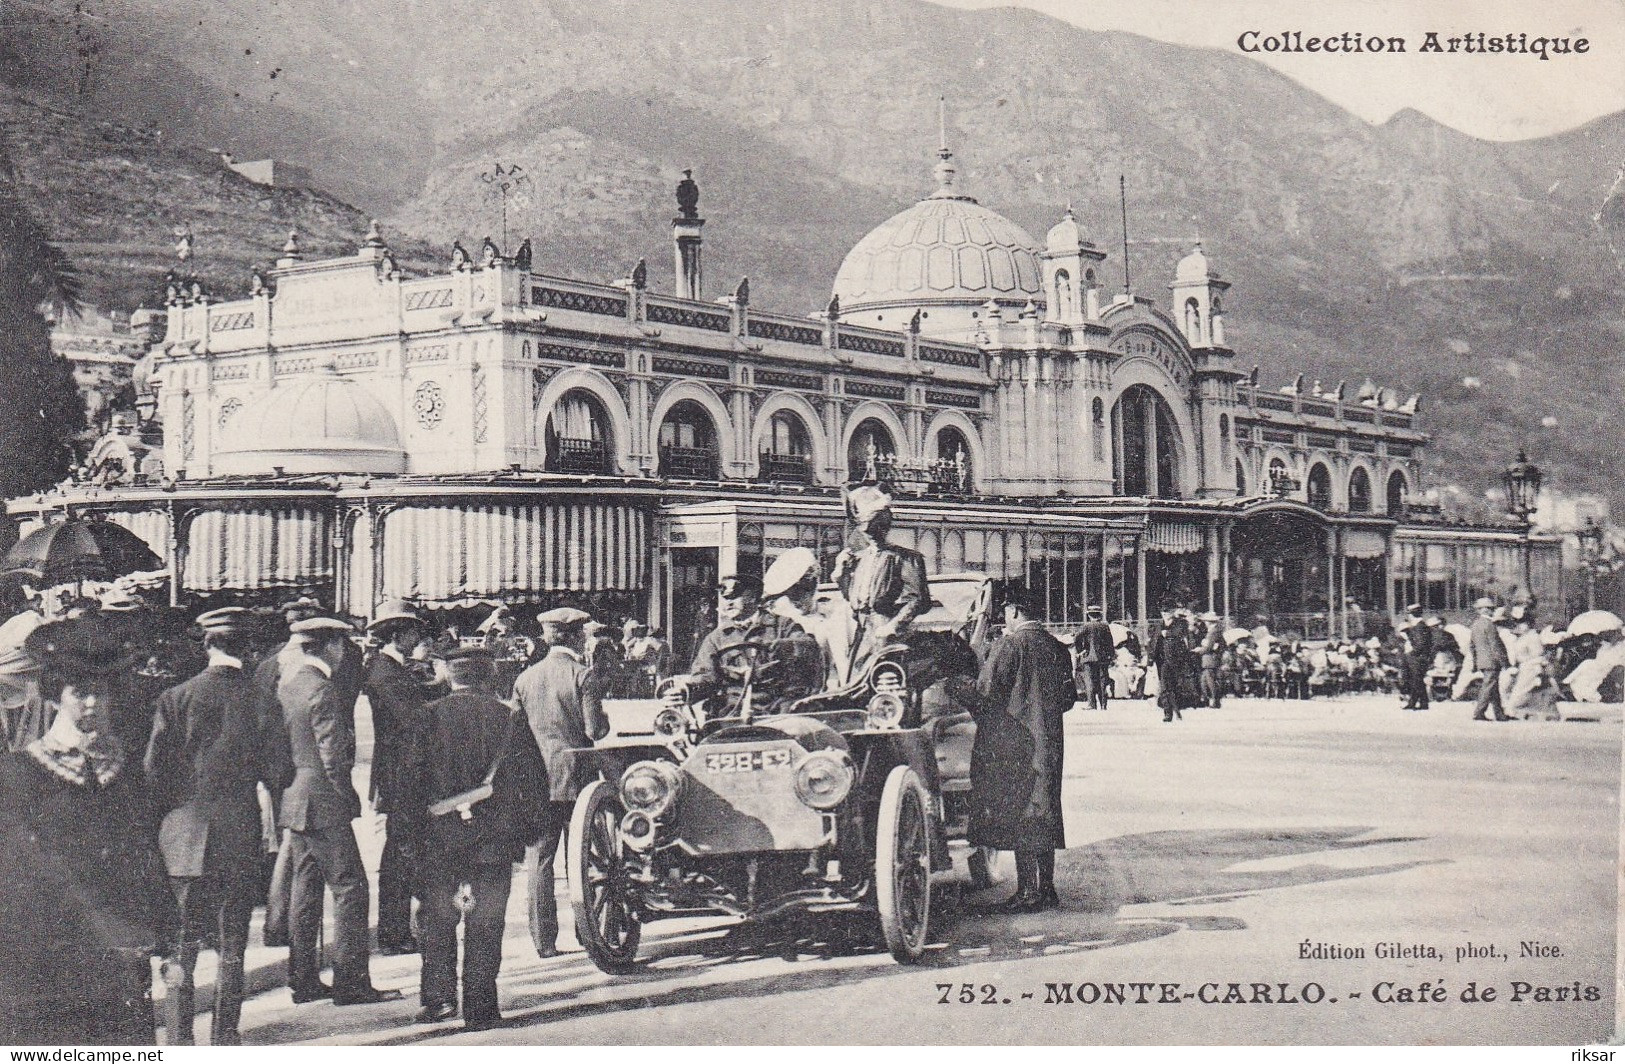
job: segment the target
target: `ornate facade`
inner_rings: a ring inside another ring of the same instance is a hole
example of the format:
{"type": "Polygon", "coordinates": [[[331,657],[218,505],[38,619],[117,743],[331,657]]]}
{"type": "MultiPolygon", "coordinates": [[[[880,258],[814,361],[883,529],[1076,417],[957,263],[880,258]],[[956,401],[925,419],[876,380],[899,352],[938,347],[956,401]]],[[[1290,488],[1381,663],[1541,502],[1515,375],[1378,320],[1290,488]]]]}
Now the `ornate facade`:
{"type": "MultiPolygon", "coordinates": [[[[673,226],[674,296],[653,291],[644,263],[610,286],[548,276],[532,270],[531,249],[454,248],[447,271],[408,279],[375,227],[355,256],[306,262],[294,238],[244,300],[173,299],[166,333],[150,355],[171,482],[79,504],[146,518],[176,573],[177,594],[261,583],[333,583],[345,607],[363,616],[386,594],[449,603],[602,591],[664,623],[707,596],[718,573],[759,567],[793,544],[839,549],[844,483],[884,481],[902,497],[899,526],[937,569],[976,568],[1048,588],[1053,624],[1081,621],[1083,604],[1103,601],[1114,618],[1143,619],[1165,598],[1326,635],[1345,630],[1344,603],[1387,613],[1397,590],[1386,570],[1421,490],[1416,405],[1375,386],[1264,388],[1227,344],[1223,318],[1228,289],[1199,244],[1177,265],[1167,311],[1140,294],[1103,292],[1100,252],[1068,209],[1042,243],[957,189],[951,153],[941,152],[935,193],[878,226],[846,256],[826,310],[804,317],[757,310],[743,281],[721,299],[703,300],[698,189],[686,178],[673,226]],[[312,562],[298,573],[232,572],[237,542],[312,562]],[[320,529],[297,533],[278,515],[315,513],[320,529]],[[316,547],[263,545],[309,533],[316,547]]],[[[1513,531],[1481,531],[1514,551],[1529,548],[1513,531]]]]}

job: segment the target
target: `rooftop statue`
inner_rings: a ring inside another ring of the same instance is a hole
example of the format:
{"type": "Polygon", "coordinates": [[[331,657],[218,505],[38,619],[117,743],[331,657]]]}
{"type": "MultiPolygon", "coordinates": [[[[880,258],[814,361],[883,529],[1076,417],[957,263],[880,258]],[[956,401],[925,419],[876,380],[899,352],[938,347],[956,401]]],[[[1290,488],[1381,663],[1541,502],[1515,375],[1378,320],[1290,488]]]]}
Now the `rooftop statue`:
{"type": "Polygon", "coordinates": [[[680,220],[698,220],[698,213],[699,189],[697,184],[692,178],[692,169],[684,169],[683,178],[678,184],[676,191],[680,220]]]}

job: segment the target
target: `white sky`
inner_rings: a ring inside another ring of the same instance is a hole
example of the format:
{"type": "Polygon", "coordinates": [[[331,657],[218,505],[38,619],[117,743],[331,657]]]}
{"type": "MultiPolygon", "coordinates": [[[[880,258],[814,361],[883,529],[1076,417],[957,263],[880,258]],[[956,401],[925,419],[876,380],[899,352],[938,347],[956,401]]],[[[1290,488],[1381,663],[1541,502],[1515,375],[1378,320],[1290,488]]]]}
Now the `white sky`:
{"type": "Polygon", "coordinates": [[[1218,48],[1242,56],[1235,42],[1242,32],[1253,28],[1269,35],[1300,29],[1305,37],[1356,34],[1408,37],[1411,50],[1403,55],[1250,55],[1369,121],[1378,122],[1409,106],[1464,132],[1486,139],[1523,139],[1560,131],[1625,108],[1625,0],[1025,0],[936,0],[961,9],[1022,5],[1091,29],[1122,30],[1178,44],[1218,48]],[[1429,29],[1447,37],[1468,32],[1590,38],[1590,53],[1541,61],[1533,56],[1420,54],[1415,51],[1429,29]]]}

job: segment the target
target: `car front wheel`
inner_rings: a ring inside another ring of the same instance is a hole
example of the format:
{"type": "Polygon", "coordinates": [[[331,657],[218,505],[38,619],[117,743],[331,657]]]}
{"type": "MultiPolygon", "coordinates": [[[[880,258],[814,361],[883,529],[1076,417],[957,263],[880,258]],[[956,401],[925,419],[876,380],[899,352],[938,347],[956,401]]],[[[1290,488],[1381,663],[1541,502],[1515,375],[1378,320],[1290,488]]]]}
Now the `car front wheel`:
{"type": "Polygon", "coordinates": [[[609,974],[634,971],[641,932],[641,918],[624,865],[618,827],[622,808],[612,785],[601,780],[588,785],[579,795],[573,809],[568,838],[568,879],[577,939],[596,966],[609,974]]]}
{"type": "Polygon", "coordinates": [[[922,956],[927,939],[931,898],[930,872],[932,832],[929,795],[916,773],[907,766],[897,766],[889,773],[882,792],[876,834],[875,871],[876,901],[886,945],[898,963],[914,963],[922,956]]]}

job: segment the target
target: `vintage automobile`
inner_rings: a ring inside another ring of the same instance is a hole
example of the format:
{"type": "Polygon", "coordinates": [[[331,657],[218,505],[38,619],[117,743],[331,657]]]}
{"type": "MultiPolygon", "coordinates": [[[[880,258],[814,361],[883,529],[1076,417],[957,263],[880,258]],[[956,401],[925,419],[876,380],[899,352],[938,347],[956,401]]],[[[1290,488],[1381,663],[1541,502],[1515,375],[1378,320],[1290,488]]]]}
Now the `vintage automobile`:
{"type": "Polygon", "coordinates": [[[590,784],[577,799],[568,835],[569,881],[577,938],[596,965],[608,973],[633,969],[644,924],[666,917],[720,915],[765,919],[788,913],[873,912],[888,950],[901,963],[916,961],[925,949],[932,906],[932,874],[949,870],[948,834],[962,834],[972,724],[948,691],[948,677],[974,677],[978,662],[975,644],[986,641],[992,595],[991,580],[980,573],[932,578],[933,605],[903,643],[884,649],[849,686],[804,697],[781,712],[759,712],[752,703],[757,670],[771,669],[771,648],[750,642],[718,655],[717,672],[737,679],[737,696],[714,708],[688,701],[681,680],[669,686],[642,743],[623,740],[593,752],[608,778],[590,784]]]}

